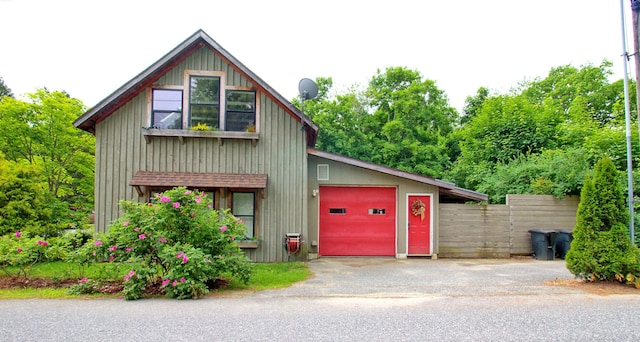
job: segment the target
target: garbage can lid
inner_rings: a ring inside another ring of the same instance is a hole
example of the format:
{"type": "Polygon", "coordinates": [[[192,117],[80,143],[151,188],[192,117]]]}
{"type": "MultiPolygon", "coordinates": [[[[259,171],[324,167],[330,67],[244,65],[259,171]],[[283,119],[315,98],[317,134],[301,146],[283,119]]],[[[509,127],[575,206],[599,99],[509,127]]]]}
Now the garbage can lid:
{"type": "Polygon", "coordinates": [[[528,231],[528,232],[533,233],[550,234],[548,233],[556,233],[559,231],[553,230],[535,229],[533,229],[528,231]]]}
{"type": "Polygon", "coordinates": [[[572,234],[572,230],[566,229],[561,229],[557,231],[560,233],[572,234]]]}

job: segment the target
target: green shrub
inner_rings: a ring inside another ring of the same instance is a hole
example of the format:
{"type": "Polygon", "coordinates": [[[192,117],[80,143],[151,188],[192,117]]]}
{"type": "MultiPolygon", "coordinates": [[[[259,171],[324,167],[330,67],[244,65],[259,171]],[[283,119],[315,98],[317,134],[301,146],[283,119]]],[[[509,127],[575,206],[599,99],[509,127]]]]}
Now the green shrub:
{"type": "Polygon", "coordinates": [[[81,278],[79,282],[80,283],[70,286],[67,292],[70,294],[75,295],[95,294],[99,292],[99,288],[100,284],[96,281],[85,278],[81,278]]]}
{"type": "Polygon", "coordinates": [[[61,245],[59,240],[47,240],[39,236],[31,237],[24,235],[17,230],[15,233],[5,235],[0,238],[0,268],[6,274],[11,276],[16,275],[28,278],[30,269],[37,263],[41,262],[61,260],[65,258],[67,252],[66,245],[61,245]],[[10,266],[19,271],[13,273],[9,268],[10,266]]]}
{"type": "Polygon", "coordinates": [[[137,299],[144,294],[145,287],[162,279],[165,292],[172,298],[199,298],[208,292],[207,282],[217,278],[224,274],[229,274],[246,283],[250,278],[251,264],[234,240],[246,235],[246,228],[242,222],[227,211],[218,211],[211,209],[211,205],[204,192],[192,191],[181,187],[159,194],[152,203],[140,203],[122,200],[123,217],[113,222],[108,232],[83,246],[68,260],[82,264],[97,262],[111,262],[130,263],[136,265],[129,276],[125,278],[124,287],[125,299],[137,299]]]}
{"type": "Polygon", "coordinates": [[[566,258],[567,267],[572,274],[590,281],[605,280],[614,280],[621,281],[637,279],[640,275],[640,250],[632,245],[627,228],[628,215],[625,206],[623,190],[617,172],[613,163],[609,158],[604,157],[597,163],[593,179],[587,176],[582,190],[577,215],[577,221],[573,233],[574,238],[566,258]]]}

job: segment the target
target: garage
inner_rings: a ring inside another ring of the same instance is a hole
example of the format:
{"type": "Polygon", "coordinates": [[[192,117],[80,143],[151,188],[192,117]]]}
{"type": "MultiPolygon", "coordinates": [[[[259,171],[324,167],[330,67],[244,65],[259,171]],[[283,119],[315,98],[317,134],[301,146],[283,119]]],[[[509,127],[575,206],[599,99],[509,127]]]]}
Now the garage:
{"type": "Polygon", "coordinates": [[[319,190],[319,234],[318,253],[323,256],[396,256],[396,200],[397,196],[395,187],[322,186],[319,190]]]}

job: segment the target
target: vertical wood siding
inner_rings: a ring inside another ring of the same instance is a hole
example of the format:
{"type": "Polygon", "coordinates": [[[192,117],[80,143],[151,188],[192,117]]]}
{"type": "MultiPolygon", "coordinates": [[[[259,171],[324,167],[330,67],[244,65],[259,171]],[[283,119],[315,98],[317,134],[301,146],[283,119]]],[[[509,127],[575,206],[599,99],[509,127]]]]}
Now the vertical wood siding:
{"type": "MultiPolygon", "coordinates": [[[[397,254],[407,254],[406,245],[407,241],[406,230],[407,226],[406,217],[408,210],[406,202],[408,193],[419,193],[432,194],[434,203],[433,222],[434,254],[437,250],[438,240],[438,226],[439,214],[438,206],[439,198],[438,187],[374,171],[361,168],[314,156],[309,156],[308,179],[308,187],[309,209],[307,218],[309,235],[306,241],[318,241],[319,215],[319,200],[321,193],[316,197],[311,197],[312,191],[322,185],[353,186],[387,186],[396,187],[397,191],[397,254]],[[317,164],[329,164],[329,181],[317,181],[317,164]]],[[[317,247],[310,247],[309,253],[317,253],[317,247]]]]}
{"type": "MultiPolygon", "coordinates": [[[[136,171],[176,172],[249,173],[262,173],[269,174],[264,199],[257,195],[258,212],[256,229],[260,240],[258,248],[244,250],[251,259],[258,262],[283,261],[289,259],[282,245],[285,232],[306,233],[304,187],[307,167],[305,134],[300,124],[263,93],[256,93],[260,98],[260,138],[255,147],[247,140],[225,139],[222,144],[216,139],[196,138],[185,138],[182,144],[178,138],[154,137],[148,145],[141,133],[141,127],[149,126],[147,94],[143,92],[105,120],[96,126],[96,229],[103,233],[112,221],[119,217],[118,203],[121,199],[142,201],[133,187],[128,185],[136,171]]],[[[156,85],[183,85],[183,70],[221,70],[227,73],[227,85],[240,86],[252,86],[249,82],[213,54],[211,50],[203,48],[160,78],[156,85]]],[[[226,201],[220,201],[221,206],[226,206],[226,201]]]]}

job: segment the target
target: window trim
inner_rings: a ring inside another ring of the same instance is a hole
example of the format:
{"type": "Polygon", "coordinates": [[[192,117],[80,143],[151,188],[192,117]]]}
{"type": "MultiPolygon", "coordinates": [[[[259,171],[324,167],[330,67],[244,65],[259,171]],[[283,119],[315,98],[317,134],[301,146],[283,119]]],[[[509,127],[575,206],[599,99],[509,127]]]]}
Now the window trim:
{"type": "Polygon", "coordinates": [[[153,107],[152,98],[153,89],[180,90],[183,92],[183,108],[182,115],[183,129],[160,129],[153,127],[142,127],[141,132],[147,144],[151,143],[154,137],[177,137],[183,144],[185,138],[200,138],[217,139],[221,145],[224,139],[245,140],[250,140],[255,148],[260,137],[261,127],[260,123],[261,101],[262,94],[257,88],[249,86],[226,85],[226,73],[221,71],[184,70],[183,79],[184,85],[161,85],[155,84],[147,88],[147,105],[146,122],[151,124],[151,119],[153,107]],[[221,95],[220,102],[221,109],[220,120],[226,123],[226,90],[252,91],[255,92],[255,132],[227,131],[221,129],[216,131],[192,131],[188,125],[190,116],[189,108],[185,108],[184,103],[188,103],[189,91],[189,78],[194,75],[197,76],[211,76],[220,77],[221,91],[224,89],[224,96],[221,95]]]}
{"type": "MultiPolygon", "coordinates": [[[[232,214],[237,217],[234,213],[233,202],[233,198],[234,194],[239,193],[249,193],[253,195],[253,231],[252,238],[259,238],[260,234],[259,226],[258,221],[259,216],[258,213],[259,212],[258,207],[258,192],[254,190],[248,189],[230,189],[227,193],[227,208],[229,208],[231,213],[232,214]]],[[[247,216],[246,214],[242,216],[247,216]]]]}
{"type": "MultiPolygon", "coordinates": [[[[225,101],[228,100],[228,97],[231,92],[240,93],[249,93],[253,94],[253,110],[251,111],[233,110],[229,110],[227,101],[224,109],[225,117],[225,131],[231,132],[231,130],[228,130],[228,119],[232,116],[228,115],[231,113],[244,114],[252,114],[253,116],[251,123],[249,125],[253,125],[253,132],[257,132],[256,124],[257,114],[258,93],[253,89],[240,89],[228,87],[224,90],[225,101]]],[[[248,132],[248,125],[244,130],[239,130],[239,132],[248,132]]],[[[238,129],[233,131],[238,132],[238,129]]]]}
{"type": "MultiPolygon", "coordinates": [[[[160,113],[173,113],[178,111],[161,110],[154,108],[155,100],[154,95],[155,91],[163,91],[180,92],[180,98],[184,97],[183,96],[183,89],[158,88],[154,87],[151,90],[151,97],[150,104],[151,102],[150,121],[151,125],[155,127],[154,122],[155,114],[160,113]]],[[[180,114],[180,125],[182,125],[184,114],[183,113],[183,108],[181,107],[179,112],[180,114]]],[[[181,127],[178,129],[182,129],[182,126],[181,127]]]]}
{"type": "Polygon", "coordinates": [[[219,77],[219,100],[218,106],[219,116],[219,124],[218,131],[225,131],[225,116],[226,100],[226,74],[220,71],[189,70],[188,70],[185,70],[183,76],[183,127],[186,131],[191,129],[190,121],[191,119],[191,82],[190,84],[191,77],[219,77]],[[225,94],[220,94],[224,90],[225,94]]]}

